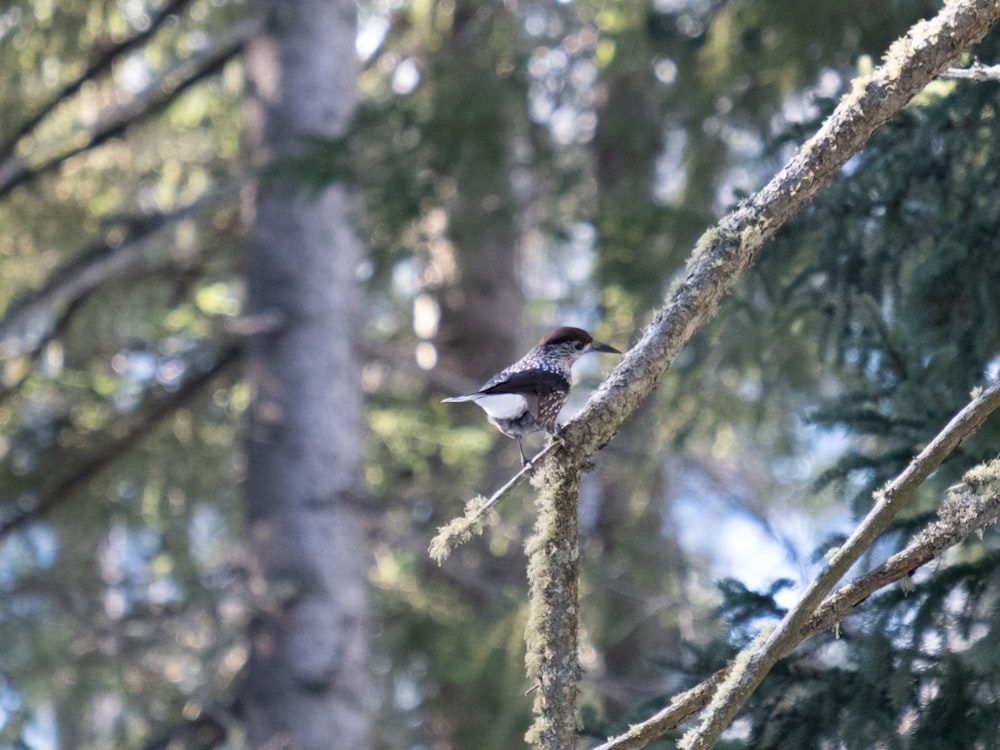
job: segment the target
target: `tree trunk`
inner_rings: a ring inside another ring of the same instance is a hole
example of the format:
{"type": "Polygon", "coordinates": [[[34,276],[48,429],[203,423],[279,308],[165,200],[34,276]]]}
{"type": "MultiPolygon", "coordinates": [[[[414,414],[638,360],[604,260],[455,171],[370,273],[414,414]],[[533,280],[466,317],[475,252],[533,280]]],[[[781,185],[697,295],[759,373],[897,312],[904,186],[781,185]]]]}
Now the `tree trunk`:
{"type": "MultiPolygon", "coordinates": [[[[360,249],[347,224],[347,200],[343,189],[334,185],[317,195],[280,179],[262,179],[253,198],[247,252],[247,311],[250,319],[277,323],[247,338],[245,371],[252,392],[247,422],[247,514],[249,564],[254,597],[249,628],[250,656],[241,696],[249,747],[312,749],[339,747],[363,748],[369,745],[366,559],[362,523],[356,503],[360,460],[361,400],[354,336],[359,329],[359,295],[355,278],[360,249]]],[[[257,1],[263,28],[247,50],[247,127],[252,155],[257,164],[294,154],[302,134],[339,135],[344,129],[355,103],[355,4],[350,0],[257,1]]]]}

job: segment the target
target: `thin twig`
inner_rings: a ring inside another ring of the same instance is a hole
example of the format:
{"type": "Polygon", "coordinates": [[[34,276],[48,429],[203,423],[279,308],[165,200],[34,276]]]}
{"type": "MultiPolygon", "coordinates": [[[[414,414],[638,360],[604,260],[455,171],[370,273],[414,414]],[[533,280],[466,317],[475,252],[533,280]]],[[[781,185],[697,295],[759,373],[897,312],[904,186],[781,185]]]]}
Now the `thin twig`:
{"type": "Polygon", "coordinates": [[[1000,65],[985,65],[976,61],[967,68],[950,68],[942,74],[942,78],[962,79],[980,81],[1000,81],[1000,65]]]}
{"type": "Polygon", "coordinates": [[[558,440],[553,439],[537,454],[517,473],[493,494],[479,510],[479,516],[483,515],[490,509],[509,494],[511,490],[525,478],[533,473],[543,459],[553,452],[554,448],[558,446],[558,440]]]}
{"type": "Polygon", "coordinates": [[[440,564],[446,559],[454,548],[481,533],[486,513],[509,494],[525,478],[532,475],[542,460],[553,452],[560,443],[558,437],[551,440],[545,447],[487,499],[479,494],[466,503],[464,514],[438,529],[438,533],[432,538],[428,550],[431,557],[440,564]]]}

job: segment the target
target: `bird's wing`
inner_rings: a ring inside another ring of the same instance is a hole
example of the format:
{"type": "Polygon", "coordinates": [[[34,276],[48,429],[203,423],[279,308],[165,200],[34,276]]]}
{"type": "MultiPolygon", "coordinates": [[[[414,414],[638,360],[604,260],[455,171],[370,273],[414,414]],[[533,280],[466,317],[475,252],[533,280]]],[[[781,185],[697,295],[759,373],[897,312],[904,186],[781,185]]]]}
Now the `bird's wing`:
{"type": "Polygon", "coordinates": [[[442,402],[453,402],[476,401],[486,395],[518,394],[528,397],[534,397],[550,394],[554,392],[568,392],[570,388],[570,383],[559,375],[542,369],[534,369],[524,371],[510,372],[504,371],[494,376],[475,393],[446,398],[442,402]]]}
{"type": "Polygon", "coordinates": [[[568,392],[571,384],[559,374],[540,369],[532,369],[508,373],[500,373],[483,386],[476,395],[490,394],[517,393],[529,396],[539,396],[546,395],[556,392],[568,392]]]}

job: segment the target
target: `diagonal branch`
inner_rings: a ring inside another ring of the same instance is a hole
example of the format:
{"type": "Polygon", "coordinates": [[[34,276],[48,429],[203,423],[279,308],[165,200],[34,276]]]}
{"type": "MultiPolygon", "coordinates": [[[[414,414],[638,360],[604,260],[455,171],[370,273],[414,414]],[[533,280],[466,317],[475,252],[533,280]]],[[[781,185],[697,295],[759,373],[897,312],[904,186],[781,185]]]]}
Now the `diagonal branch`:
{"type": "MultiPolygon", "coordinates": [[[[995,460],[968,471],[960,484],[950,490],[938,513],[938,519],[914,536],[907,546],[867,574],[843,586],[823,601],[798,632],[798,643],[833,628],[859,605],[878,591],[911,575],[915,570],[941,556],[945,551],[997,521],[1000,516],[1000,461],[995,460]]],[[[673,697],[670,705],[648,719],[631,727],[628,731],[598,746],[593,750],[637,750],[679,726],[707,706],[733,668],[727,666],[698,685],[673,697]]]]}
{"type": "Polygon", "coordinates": [[[158,389],[139,407],[137,416],[122,424],[105,443],[83,455],[56,462],[44,462],[44,466],[70,463],[54,474],[40,478],[38,485],[31,493],[30,502],[12,498],[6,503],[7,509],[0,521],[0,539],[47,514],[74,496],[75,492],[120,457],[144,435],[163,420],[192,401],[205,387],[237,362],[240,350],[238,346],[231,346],[220,353],[212,366],[188,379],[174,392],[158,389]]]}
{"type": "Polygon", "coordinates": [[[650,392],[700,325],[714,313],[721,298],[754,260],[762,245],[836,175],[845,162],[865,145],[870,136],[929,82],[948,68],[960,53],[979,40],[1000,17],[1000,3],[996,0],[968,0],[948,3],[934,19],[920,22],[890,47],[882,66],[857,81],[822,127],[763,189],[702,236],[689,259],[686,277],[674,285],[663,308],[580,413],[562,431],[564,442],[543,461],[538,495],[539,521],[535,536],[530,540],[531,612],[552,613],[552,621],[532,616],[527,634],[529,673],[534,665],[553,665],[555,672],[540,676],[535,705],[536,721],[528,736],[548,750],[575,748],[575,699],[577,678],[576,625],[578,558],[576,543],[576,506],[580,475],[595,452],[605,445],[650,392]],[[563,526],[548,522],[557,517],[563,526]]]}
{"type": "Polygon", "coordinates": [[[526,478],[533,476],[540,460],[549,455],[558,444],[558,440],[552,440],[513,476],[487,499],[479,494],[466,503],[464,515],[439,528],[437,533],[430,542],[428,550],[430,556],[440,565],[450,554],[451,550],[467,541],[482,531],[487,513],[496,505],[505,498],[526,478]]]}
{"type": "Polygon", "coordinates": [[[91,127],[67,137],[56,154],[37,163],[29,163],[12,155],[0,163],[0,198],[14,189],[58,168],[69,159],[99,146],[107,141],[124,133],[126,129],[165,110],[183,93],[203,79],[217,73],[228,61],[241,52],[245,44],[253,35],[257,27],[257,19],[248,19],[233,26],[218,38],[213,46],[180,62],[134,100],[113,110],[91,127]]]}
{"type": "Polygon", "coordinates": [[[23,122],[11,136],[0,145],[0,160],[5,160],[13,155],[18,142],[32,131],[53,111],[65,100],[76,94],[84,84],[108,71],[116,59],[153,37],[162,24],[170,17],[181,12],[191,0],[172,0],[165,8],[149,20],[148,24],[141,31],[119,43],[100,51],[83,73],[65,86],[33,115],[23,122]]]}
{"type": "Polygon", "coordinates": [[[949,423],[920,453],[901,474],[875,495],[876,504],[850,537],[830,559],[828,565],[807,589],[800,600],[759,648],[751,646],[746,668],[733,676],[717,694],[698,730],[686,738],[682,746],[687,750],[704,750],[712,747],[775,663],[793,649],[801,639],[801,631],[826,595],[889,526],[926,478],[937,468],[948,455],[978,430],[989,414],[1000,407],[1000,382],[977,396],[952,419],[949,423]]]}
{"type": "MultiPolygon", "coordinates": [[[[126,241],[114,246],[103,243],[90,247],[54,270],[41,288],[14,301],[0,319],[0,359],[35,352],[45,341],[52,325],[58,320],[60,311],[81,300],[103,284],[117,277],[150,257],[148,245],[172,230],[178,222],[214,209],[234,199],[245,178],[235,178],[188,205],[169,213],[152,216],[130,227],[126,241]]],[[[174,250],[171,242],[164,242],[156,247],[168,254],[174,250]]]]}
{"type": "Polygon", "coordinates": [[[808,140],[767,185],[700,238],[689,259],[687,276],[672,288],[666,302],[641,337],[563,433],[567,443],[553,459],[581,465],[606,443],[653,389],[698,327],[714,312],[720,299],[754,260],[763,242],[769,239],[825,185],[830,182],[847,160],[859,152],[874,132],[973,43],[977,43],[1000,17],[1000,3],[995,0],[971,0],[949,3],[930,21],[921,21],[891,47],[883,64],[867,76],[859,79],[816,134],[808,140]]]}

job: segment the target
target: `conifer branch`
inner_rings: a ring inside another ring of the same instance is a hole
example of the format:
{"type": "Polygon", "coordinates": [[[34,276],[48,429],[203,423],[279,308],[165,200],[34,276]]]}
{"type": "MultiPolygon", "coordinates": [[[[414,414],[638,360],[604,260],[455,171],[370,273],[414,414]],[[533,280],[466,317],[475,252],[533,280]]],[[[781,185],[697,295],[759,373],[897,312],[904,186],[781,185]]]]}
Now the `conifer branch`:
{"type": "Polygon", "coordinates": [[[87,248],[53,270],[41,287],[13,301],[0,318],[0,359],[34,353],[48,340],[48,334],[59,319],[61,311],[83,300],[102,285],[119,277],[143,262],[157,261],[176,252],[170,236],[179,222],[219,208],[235,198],[246,178],[234,178],[191,203],[172,212],[147,217],[129,224],[125,240],[115,245],[102,242],[87,248]],[[162,241],[151,252],[148,246],[158,240],[162,241]]]}
{"type": "Polygon", "coordinates": [[[28,135],[62,103],[81,90],[87,82],[92,81],[110,70],[113,63],[127,52],[152,38],[167,19],[182,12],[191,0],[172,0],[169,4],[158,13],[150,18],[146,26],[130,37],[101,51],[97,55],[82,73],[63,87],[60,91],[17,128],[15,132],[0,145],[0,160],[5,161],[13,155],[19,141],[28,135]]]}
{"type": "MultiPolygon", "coordinates": [[[[770,238],[824,186],[830,182],[847,160],[860,151],[871,136],[934,78],[942,74],[964,50],[981,39],[1000,16],[998,0],[969,0],[947,3],[934,19],[919,22],[889,48],[883,63],[869,75],[856,80],[828,120],[767,185],[701,237],[688,260],[687,275],[671,288],[666,302],[636,344],[563,431],[564,442],[542,465],[539,518],[535,536],[530,541],[531,618],[527,635],[529,674],[535,664],[540,671],[535,724],[528,738],[547,750],[571,750],[576,740],[566,735],[565,727],[575,725],[575,699],[577,674],[576,663],[576,631],[578,550],[575,545],[577,520],[576,505],[581,472],[655,387],[694,333],[715,311],[721,299],[755,259],[763,243],[770,238]],[[540,627],[534,618],[549,612],[560,622],[540,627]],[[552,518],[573,528],[555,528],[552,518]]],[[[710,736],[717,737],[733,717],[727,710],[714,713],[710,736]]],[[[696,737],[691,747],[707,747],[696,737]]],[[[890,503],[894,493],[886,492],[885,499],[890,503]]]]}
{"type": "Polygon", "coordinates": [[[481,495],[477,495],[466,503],[464,515],[456,518],[439,529],[429,546],[429,554],[439,565],[449,556],[452,549],[481,533],[485,515],[527,477],[532,475],[541,460],[549,455],[558,444],[558,440],[550,440],[548,444],[503,485],[487,499],[481,495]]]}
{"type": "Polygon", "coordinates": [[[239,346],[230,346],[218,353],[215,363],[203,371],[194,371],[174,392],[159,388],[153,389],[128,421],[116,423],[116,429],[94,437],[92,446],[80,451],[60,448],[58,456],[50,456],[38,462],[42,466],[57,466],[60,470],[41,477],[35,476],[26,478],[34,483],[30,490],[16,496],[17,487],[5,486],[8,495],[0,505],[0,539],[38,520],[75,497],[77,492],[110,465],[119,459],[145,435],[168,417],[189,404],[211,383],[237,363],[240,350],[239,346]]]}
{"type": "MultiPolygon", "coordinates": [[[[865,575],[841,587],[822,602],[799,630],[793,648],[808,639],[835,627],[857,607],[878,591],[913,574],[917,569],[938,558],[946,551],[1000,519],[1000,459],[975,467],[967,472],[959,485],[950,489],[936,520],[915,535],[905,548],[865,575]]],[[[733,667],[727,666],[692,688],[673,697],[669,705],[644,721],[634,725],[626,732],[598,746],[593,750],[637,750],[681,725],[707,706],[733,667]]]]}
{"type": "Polygon", "coordinates": [[[705,750],[712,747],[773,666],[801,642],[801,632],[829,592],[854,564],[880,537],[927,477],[936,470],[947,456],[976,432],[988,415],[1000,406],[1000,382],[973,398],[911,462],[908,467],[882,490],[875,493],[876,504],[849,538],[831,557],[827,566],[807,589],[795,607],[790,610],[764,644],[750,653],[746,669],[736,676],[730,690],[703,719],[697,730],[687,736],[679,746],[687,750],[705,750]]]}
{"type": "Polygon", "coordinates": [[[167,109],[180,95],[202,80],[217,73],[231,59],[241,53],[246,43],[255,33],[258,26],[256,20],[250,19],[236,24],[218,37],[214,45],[181,61],[173,68],[164,73],[156,84],[150,86],[131,101],[107,113],[96,123],[72,133],[55,146],[56,153],[30,162],[15,155],[8,156],[0,164],[0,198],[18,186],[26,184],[58,168],[70,158],[96,148],[125,131],[167,109]]]}

